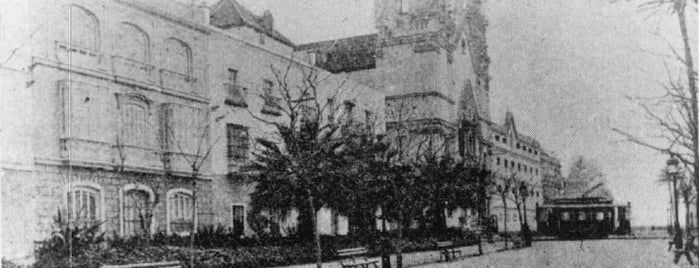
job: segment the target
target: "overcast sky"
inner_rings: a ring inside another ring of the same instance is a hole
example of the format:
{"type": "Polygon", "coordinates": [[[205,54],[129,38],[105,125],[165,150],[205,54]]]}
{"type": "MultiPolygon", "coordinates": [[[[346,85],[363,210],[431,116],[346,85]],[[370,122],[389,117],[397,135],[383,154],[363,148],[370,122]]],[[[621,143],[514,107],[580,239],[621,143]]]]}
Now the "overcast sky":
{"type": "MultiPolygon", "coordinates": [[[[491,114],[495,122],[502,122],[507,109],[513,112],[520,132],[537,138],[545,148],[554,151],[564,164],[564,175],[574,155],[582,155],[596,160],[603,168],[610,188],[619,202],[631,202],[635,225],[663,225],[668,223],[667,211],[669,199],[667,187],[654,183],[667,157],[625,142],[609,129],[618,127],[639,135],[651,135],[654,130],[640,110],[627,96],[656,96],[662,94],[656,83],[666,78],[661,54],[670,54],[666,44],[681,45],[675,17],[664,14],[639,13],[633,5],[626,3],[609,4],[609,0],[487,0],[486,13],[490,23],[488,30],[489,55],[492,59],[491,114]]],[[[258,15],[267,8],[273,12],[277,28],[296,43],[301,43],[338,38],[374,32],[373,0],[238,0],[258,15]]]]}

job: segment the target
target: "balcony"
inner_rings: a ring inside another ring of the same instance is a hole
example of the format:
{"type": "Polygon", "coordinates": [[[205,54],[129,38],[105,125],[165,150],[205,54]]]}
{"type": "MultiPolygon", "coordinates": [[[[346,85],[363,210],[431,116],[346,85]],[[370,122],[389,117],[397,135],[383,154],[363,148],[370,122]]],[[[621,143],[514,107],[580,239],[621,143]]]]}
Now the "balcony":
{"type": "Polygon", "coordinates": [[[156,68],[152,65],[127,58],[119,56],[112,56],[112,66],[114,74],[117,76],[145,83],[153,83],[153,70],[156,68]]]}
{"type": "Polygon", "coordinates": [[[264,105],[261,110],[262,113],[265,114],[276,116],[280,116],[281,114],[281,98],[276,96],[266,95],[267,96],[263,96],[264,100],[264,105]]]}
{"type": "Polygon", "coordinates": [[[160,82],[162,87],[168,89],[180,92],[192,94],[196,94],[194,84],[197,80],[192,77],[188,75],[164,69],[160,69],[160,82]]]}
{"type": "Polygon", "coordinates": [[[102,53],[94,50],[82,47],[61,41],[56,41],[55,49],[56,55],[56,60],[62,63],[94,70],[103,69],[102,65],[104,61],[104,57],[102,53]]]}
{"type": "Polygon", "coordinates": [[[247,90],[247,88],[241,86],[236,84],[228,83],[224,83],[224,87],[226,92],[225,104],[244,108],[248,106],[245,99],[247,90]]]}

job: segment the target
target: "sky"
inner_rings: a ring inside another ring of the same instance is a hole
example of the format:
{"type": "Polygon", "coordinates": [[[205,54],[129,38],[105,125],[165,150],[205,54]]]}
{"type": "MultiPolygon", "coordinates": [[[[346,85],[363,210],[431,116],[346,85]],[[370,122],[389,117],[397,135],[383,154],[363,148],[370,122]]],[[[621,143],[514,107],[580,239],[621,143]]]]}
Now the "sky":
{"type": "MultiPolygon", "coordinates": [[[[667,59],[669,44],[679,48],[681,44],[676,18],[664,13],[654,14],[638,10],[635,4],[624,1],[613,3],[608,0],[487,0],[485,11],[489,24],[487,36],[491,61],[491,116],[494,121],[503,123],[506,110],[513,112],[520,132],[538,139],[544,148],[552,151],[562,162],[565,176],[573,156],[580,155],[592,159],[602,167],[607,183],[618,203],[632,202],[633,225],[664,225],[668,223],[669,194],[667,186],[655,183],[668,157],[626,141],[610,129],[618,128],[642,137],[649,137],[657,131],[637,104],[627,97],[651,97],[663,94],[658,83],[666,80],[665,61],[672,67],[673,61],[667,59]]],[[[374,33],[373,0],[238,0],[257,15],[269,9],[275,17],[275,27],[296,43],[304,43],[374,33]]],[[[696,26],[690,31],[696,33],[696,26]]]]}

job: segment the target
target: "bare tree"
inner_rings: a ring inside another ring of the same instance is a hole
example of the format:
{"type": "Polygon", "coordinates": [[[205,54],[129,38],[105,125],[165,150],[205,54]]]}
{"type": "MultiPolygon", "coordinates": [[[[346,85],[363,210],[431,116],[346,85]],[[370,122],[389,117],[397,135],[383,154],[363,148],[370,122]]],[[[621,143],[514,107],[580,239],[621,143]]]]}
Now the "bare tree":
{"type": "MultiPolygon", "coordinates": [[[[683,47],[679,50],[669,43],[669,49],[672,53],[672,58],[682,66],[684,75],[674,75],[667,65],[668,79],[665,83],[660,83],[660,87],[664,93],[661,97],[653,99],[651,103],[638,103],[644,110],[647,116],[657,124],[661,131],[660,138],[663,142],[656,142],[631,134],[623,129],[615,128],[612,129],[629,141],[640,145],[678,158],[692,178],[694,187],[699,187],[699,114],[696,79],[695,60],[692,54],[696,52],[696,46],[690,43],[692,39],[688,30],[687,23],[696,23],[697,0],[638,0],[640,11],[649,12],[653,14],[664,13],[677,18],[683,47]]],[[[696,218],[699,222],[699,214],[696,218]]]]}
{"type": "MultiPolygon", "coordinates": [[[[197,228],[196,224],[197,216],[197,182],[200,178],[203,166],[209,158],[213,148],[220,138],[220,135],[212,142],[210,141],[211,135],[211,124],[208,123],[208,111],[200,111],[202,114],[197,114],[196,110],[191,114],[186,114],[191,118],[186,118],[181,125],[174,126],[174,122],[164,122],[161,126],[162,135],[165,137],[162,160],[164,164],[165,176],[175,168],[172,163],[181,160],[188,165],[191,178],[192,196],[191,194],[192,204],[191,210],[192,220],[190,231],[190,248],[193,248],[196,237],[197,228]]],[[[190,262],[190,266],[194,266],[194,254],[191,255],[190,262]]]]}

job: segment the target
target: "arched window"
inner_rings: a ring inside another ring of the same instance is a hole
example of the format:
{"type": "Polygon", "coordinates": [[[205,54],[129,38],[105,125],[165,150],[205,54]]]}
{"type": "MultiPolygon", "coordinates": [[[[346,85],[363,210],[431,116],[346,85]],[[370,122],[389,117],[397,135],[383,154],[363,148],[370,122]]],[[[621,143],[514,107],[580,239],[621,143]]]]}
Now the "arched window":
{"type": "Polygon", "coordinates": [[[94,185],[90,183],[75,183],[70,185],[66,192],[67,217],[70,222],[76,226],[92,226],[100,223],[102,219],[102,194],[101,189],[98,185],[94,185]]]}
{"type": "Polygon", "coordinates": [[[128,23],[121,23],[119,26],[117,47],[115,50],[118,56],[142,62],[149,62],[150,42],[146,33],[135,25],[128,23]]]}
{"type": "Polygon", "coordinates": [[[165,48],[163,58],[163,68],[181,74],[188,76],[191,76],[191,63],[192,59],[191,54],[191,49],[183,42],[174,38],[170,38],[165,40],[165,48]]]}
{"type": "Polygon", "coordinates": [[[151,144],[151,136],[149,131],[150,127],[148,123],[149,113],[149,106],[151,102],[144,96],[136,94],[126,94],[124,95],[119,95],[120,108],[121,112],[121,143],[126,145],[135,146],[143,148],[150,148],[151,144]]]}
{"type": "Polygon", "coordinates": [[[152,231],[153,222],[152,221],[154,217],[148,217],[148,215],[152,215],[152,208],[154,200],[154,196],[153,192],[149,187],[142,185],[128,184],[122,190],[122,200],[121,198],[122,213],[121,217],[122,223],[122,236],[139,236],[144,234],[146,230],[152,231]]]}
{"type": "Polygon", "coordinates": [[[70,43],[77,46],[94,50],[99,50],[99,24],[95,15],[91,12],[84,8],[79,6],[71,5],[68,12],[69,27],[68,32],[70,43]]]}
{"type": "Polygon", "coordinates": [[[194,214],[193,209],[194,203],[192,197],[192,191],[179,188],[181,189],[174,189],[167,192],[167,227],[168,233],[176,233],[181,234],[190,232],[194,222],[194,214]]]}
{"type": "Polygon", "coordinates": [[[124,115],[123,119],[124,129],[124,142],[130,145],[138,146],[142,147],[146,145],[146,112],[145,108],[139,105],[133,104],[127,104],[124,109],[124,115]]]}

